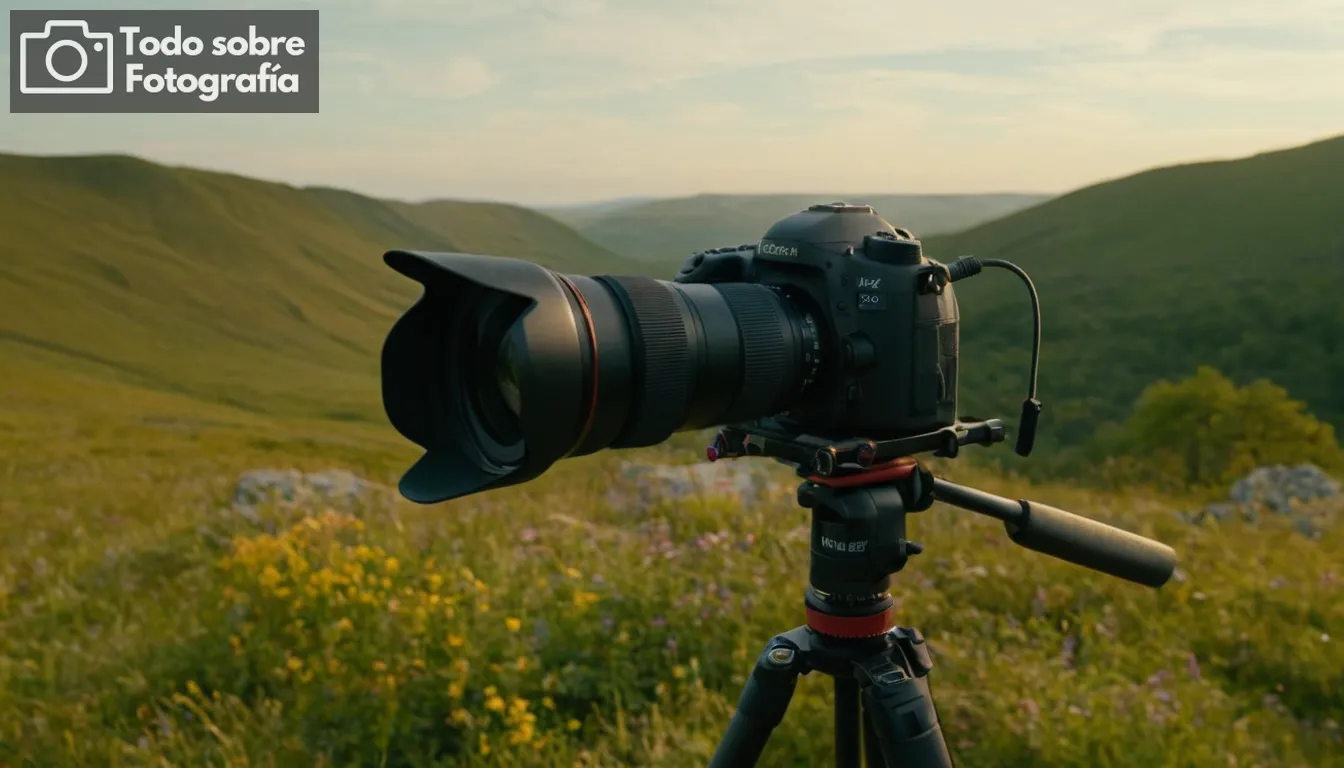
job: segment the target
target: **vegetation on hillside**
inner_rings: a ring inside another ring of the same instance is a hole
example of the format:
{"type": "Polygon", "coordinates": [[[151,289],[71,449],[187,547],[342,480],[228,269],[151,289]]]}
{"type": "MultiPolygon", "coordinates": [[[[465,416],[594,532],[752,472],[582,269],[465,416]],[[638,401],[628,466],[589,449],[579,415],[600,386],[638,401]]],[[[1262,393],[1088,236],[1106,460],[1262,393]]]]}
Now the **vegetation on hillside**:
{"type": "Polygon", "coordinates": [[[1089,447],[1092,460],[1112,482],[1142,482],[1152,487],[1182,489],[1206,489],[1218,494],[1257,466],[1311,464],[1331,470],[1344,471],[1344,456],[1331,425],[1322,423],[1306,410],[1306,403],[1291,398],[1286,390],[1263,378],[1240,388],[1214,368],[1202,366],[1194,376],[1177,382],[1158,381],[1145,389],[1125,423],[1101,431],[1089,447]]]}
{"type": "Polygon", "coordinates": [[[0,350],[6,357],[40,350],[63,369],[111,371],[119,380],[260,412],[382,421],[377,391],[377,354],[386,330],[418,293],[418,286],[384,266],[381,253],[398,247],[522,257],[565,271],[632,272],[634,267],[541,214],[513,206],[441,202],[413,205],[380,201],[343,191],[302,189],[223,174],[167,167],[123,156],[42,158],[0,154],[0,350]]]}
{"type": "MultiPolygon", "coordinates": [[[[335,190],[306,190],[116,158],[0,158],[0,525],[0,766],[703,765],[723,728],[752,661],[773,634],[801,623],[808,522],[787,488],[744,506],[711,496],[644,509],[612,500],[622,459],[686,462],[681,439],[645,451],[568,460],[530,484],[425,509],[387,498],[354,512],[270,506],[249,517],[229,508],[238,474],[253,467],[346,468],[391,486],[416,454],[383,421],[377,393],[377,347],[416,290],[377,258],[392,244],[524,256],[571,271],[632,271],[548,218],[510,207],[388,204],[335,190]]],[[[1266,160],[1263,232],[1306,261],[1321,280],[1294,282],[1222,234],[1253,232],[1234,197],[1242,166],[1177,169],[1066,197],[1049,232],[1031,210],[947,242],[946,251],[986,236],[1036,274],[1046,309],[1043,437],[1062,431],[1077,448],[1057,461],[1044,440],[1034,459],[1080,467],[1098,422],[1117,423],[1102,438],[1164,471],[1162,496],[1133,483],[1109,493],[1005,478],[960,460],[937,467],[951,479],[1013,497],[1031,497],[1170,542],[1182,557],[1178,577],[1157,593],[1015,548],[994,522],[940,505],[910,521],[926,551],[895,579],[901,621],[923,629],[935,655],[934,690],[949,742],[963,765],[1332,767],[1344,756],[1344,575],[1338,563],[1344,526],[1326,525],[1311,539],[1283,517],[1187,523],[1206,491],[1252,461],[1330,460],[1331,431],[1306,415],[1338,406],[1312,382],[1338,382],[1337,341],[1321,328],[1339,310],[1324,301],[1332,234],[1316,198],[1281,206],[1288,178],[1333,193],[1303,157],[1338,163],[1339,143],[1266,160]],[[1055,249],[1112,237],[1134,243],[1096,249],[1097,279],[1078,278],[1077,260],[1037,258],[1036,242],[1055,249]],[[1203,176],[1202,199],[1222,217],[1173,214],[1185,172],[1203,176]],[[1140,232],[1122,228],[1148,195],[1165,215],[1140,232]],[[1179,243],[1191,262],[1152,277],[1179,243]],[[1188,375],[1203,360],[1227,370],[1151,386],[1188,375]],[[1187,434],[1219,442],[1220,452],[1200,453],[1187,434]],[[1244,382],[1265,375],[1288,389],[1244,382]]],[[[1026,359],[1022,286],[982,276],[963,291],[969,412],[1012,416],[1026,359]]],[[[807,677],[762,765],[824,764],[831,750],[828,685],[807,677]]]]}
{"type": "Polygon", "coordinates": [[[921,236],[954,232],[1019,211],[1044,201],[1049,196],[1034,194],[898,195],[842,195],[819,193],[810,195],[790,194],[750,195],[698,195],[691,197],[655,200],[597,212],[572,209],[555,211],[551,214],[575,227],[584,237],[628,258],[649,262],[670,279],[681,262],[697,250],[755,242],[777,220],[817,203],[840,201],[871,205],[892,224],[909,228],[921,236]]]}
{"type": "MultiPolygon", "coordinates": [[[[534,483],[433,508],[378,502],[352,516],[315,509],[266,508],[254,520],[228,510],[238,473],[257,466],[345,467],[389,483],[414,454],[384,430],[353,424],[282,421],[158,392],[36,369],[6,381],[0,409],[0,685],[0,765],[348,765],[703,766],[723,728],[752,661],[773,634],[801,623],[808,521],[787,491],[746,508],[711,497],[643,510],[611,504],[606,493],[625,484],[610,453],[563,463],[534,483]]],[[[1156,593],[1015,548],[993,521],[939,505],[911,521],[927,551],[895,579],[901,621],[922,628],[935,654],[934,688],[949,743],[964,765],[1225,766],[1229,764],[1325,768],[1340,764],[1344,619],[1338,525],[1313,542],[1279,519],[1193,526],[1178,520],[1179,501],[1021,485],[958,465],[942,467],[948,477],[1008,495],[1039,499],[1169,541],[1183,557],[1177,580],[1156,593]]],[[[829,685],[816,675],[805,679],[765,758],[765,766],[824,765],[830,754],[829,685]]]]}
{"type": "MultiPolygon", "coordinates": [[[[1344,234],[1337,222],[1344,205],[1344,139],[1340,138],[1240,160],[1163,168],[1092,186],[958,235],[928,239],[925,253],[946,262],[965,254],[1011,260],[1030,272],[1040,294],[1044,324],[1040,395],[1045,404],[1039,453],[1061,457],[1055,466],[1068,475],[1081,464],[1081,450],[1057,451],[1060,446],[1085,446],[1102,423],[1121,421],[1144,388],[1156,380],[1190,377],[1200,365],[1213,366],[1239,385],[1264,377],[1282,387],[1328,424],[1344,429],[1344,302],[1339,301],[1339,286],[1344,284],[1344,234]]],[[[1008,274],[992,271],[956,285],[962,313],[961,386],[965,412],[1014,418],[1026,386],[1032,319],[1023,285],[1008,274]]],[[[1011,462],[1022,470],[1052,462],[1011,462]]]]}

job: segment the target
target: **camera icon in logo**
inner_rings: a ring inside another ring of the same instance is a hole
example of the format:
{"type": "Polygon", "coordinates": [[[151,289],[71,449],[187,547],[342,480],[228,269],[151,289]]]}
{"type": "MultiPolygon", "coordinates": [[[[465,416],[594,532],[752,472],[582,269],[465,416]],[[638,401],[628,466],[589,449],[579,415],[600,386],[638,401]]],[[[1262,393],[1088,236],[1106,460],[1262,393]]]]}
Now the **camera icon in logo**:
{"type": "Polygon", "coordinates": [[[113,34],[90,32],[87,22],[79,20],[48,20],[42,33],[32,32],[21,33],[19,43],[19,92],[26,94],[107,94],[113,92],[113,34]]]}

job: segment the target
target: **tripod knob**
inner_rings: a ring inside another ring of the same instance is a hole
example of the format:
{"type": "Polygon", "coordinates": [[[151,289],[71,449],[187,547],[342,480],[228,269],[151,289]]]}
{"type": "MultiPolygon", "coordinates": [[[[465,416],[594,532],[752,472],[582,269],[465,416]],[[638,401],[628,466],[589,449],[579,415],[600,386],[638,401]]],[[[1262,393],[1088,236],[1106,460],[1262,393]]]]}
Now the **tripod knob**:
{"type": "Polygon", "coordinates": [[[797,503],[802,507],[808,509],[814,508],[818,504],[817,491],[818,489],[816,484],[809,482],[803,482],[797,489],[796,495],[797,503]]]}
{"type": "Polygon", "coordinates": [[[887,567],[894,572],[898,571],[904,568],[908,559],[923,552],[923,547],[916,542],[899,539],[889,551],[890,559],[887,563],[887,567]]]}

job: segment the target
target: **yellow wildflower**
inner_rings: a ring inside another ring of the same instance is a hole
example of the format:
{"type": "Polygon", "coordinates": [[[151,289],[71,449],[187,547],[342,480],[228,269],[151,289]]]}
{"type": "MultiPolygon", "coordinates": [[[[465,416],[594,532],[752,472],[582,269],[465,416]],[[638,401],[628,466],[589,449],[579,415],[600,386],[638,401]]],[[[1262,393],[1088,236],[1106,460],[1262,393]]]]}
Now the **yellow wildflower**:
{"type": "Polygon", "coordinates": [[[463,694],[463,686],[459,683],[453,683],[448,686],[448,694],[450,699],[457,700],[461,698],[463,694]]]}
{"type": "Polygon", "coordinates": [[[574,579],[579,579],[581,576],[581,572],[576,569],[571,567],[567,567],[564,572],[569,578],[574,579]]]}
{"type": "Polygon", "coordinates": [[[505,621],[506,627],[511,632],[517,632],[521,629],[522,623],[520,619],[513,617],[508,617],[505,621]]]}
{"type": "Polygon", "coordinates": [[[260,585],[267,588],[274,587],[282,578],[278,570],[272,565],[266,565],[259,578],[260,585]]]}
{"type": "Polygon", "coordinates": [[[549,696],[543,696],[542,701],[543,707],[550,710],[554,710],[555,706],[553,699],[549,696]]]}
{"type": "Polygon", "coordinates": [[[380,660],[375,660],[372,664],[372,668],[375,672],[382,673],[386,671],[387,667],[386,663],[380,660]]]}
{"type": "Polygon", "coordinates": [[[490,754],[490,747],[487,735],[484,733],[479,734],[479,751],[482,756],[490,754]]]}
{"type": "Polygon", "coordinates": [[[466,710],[459,708],[452,710],[450,717],[452,723],[456,725],[464,725],[469,721],[470,717],[469,713],[466,710]]]}
{"type": "Polygon", "coordinates": [[[448,642],[449,646],[455,648],[462,647],[465,643],[465,639],[460,636],[452,634],[448,634],[448,642]]]}
{"type": "Polygon", "coordinates": [[[295,657],[290,657],[287,661],[287,667],[292,671],[299,671],[303,665],[302,659],[295,657]]]}
{"type": "Polygon", "coordinates": [[[510,734],[510,743],[514,745],[519,745],[526,744],[532,740],[534,736],[534,726],[530,723],[525,722],[521,724],[514,730],[510,734]]]}
{"type": "Polygon", "coordinates": [[[675,678],[680,679],[685,677],[686,672],[685,668],[680,665],[677,665],[673,667],[672,673],[675,678]]]}
{"type": "Polygon", "coordinates": [[[570,719],[567,723],[566,727],[570,731],[577,731],[582,727],[582,723],[576,719],[570,719]]]}
{"type": "Polygon", "coordinates": [[[395,574],[399,568],[399,561],[394,557],[389,557],[385,562],[384,567],[385,571],[390,574],[395,574]]]}
{"type": "Polygon", "coordinates": [[[495,696],[491,696],[486,700],[485,705],[486,709],[495,712],[503,712],[505,709],[505,703],[503,699],[497,695],[495,696]]]}

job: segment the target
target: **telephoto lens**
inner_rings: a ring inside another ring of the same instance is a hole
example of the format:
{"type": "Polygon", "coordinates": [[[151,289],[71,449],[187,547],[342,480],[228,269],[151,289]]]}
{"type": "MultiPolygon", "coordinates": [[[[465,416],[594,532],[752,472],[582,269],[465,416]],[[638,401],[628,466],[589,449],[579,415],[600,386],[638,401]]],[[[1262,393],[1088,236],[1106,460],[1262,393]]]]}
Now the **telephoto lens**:
{"type": "Polygon", "coordinates": [[[559,459],[609,449],[656,445],[675,432],[772,416],[797,403],[819,372],[823,354],[816,318],[810,307],[779,289],[750,283],[682,284],[641,277],[564,275],[526,261],[488,256],[400,251],[384,254],[387,265],[424,286],[423,296],[394,324],[382,351],[383,402],[390,421],[399,432],[427,451],[402,479],[400,491],[414,502],[433,503],[533,479],[559,459]]]}

